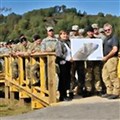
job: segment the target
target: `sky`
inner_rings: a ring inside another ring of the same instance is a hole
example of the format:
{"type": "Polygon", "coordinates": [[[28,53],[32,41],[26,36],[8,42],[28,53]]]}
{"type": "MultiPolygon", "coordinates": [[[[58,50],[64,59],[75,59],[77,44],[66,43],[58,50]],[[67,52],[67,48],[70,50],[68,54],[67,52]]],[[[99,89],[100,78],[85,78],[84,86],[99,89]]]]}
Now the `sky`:
{"type": "Polygon", "coordinates": [[[79,11],[84,12],[84,11],[88,13],[87,14],[95,15],[99,13],[100,12],[104,13],[105,14],[110,14],[118,16],[120,16],[120,0],[0,0],[0,14],[7,15],[13,12],[17,14],[19,14],[21,15],[29,11],[31,11],[35,9],[47,8],[56,6],[57,5],[64,5],[68,8],[75,8],[79,11]]]}

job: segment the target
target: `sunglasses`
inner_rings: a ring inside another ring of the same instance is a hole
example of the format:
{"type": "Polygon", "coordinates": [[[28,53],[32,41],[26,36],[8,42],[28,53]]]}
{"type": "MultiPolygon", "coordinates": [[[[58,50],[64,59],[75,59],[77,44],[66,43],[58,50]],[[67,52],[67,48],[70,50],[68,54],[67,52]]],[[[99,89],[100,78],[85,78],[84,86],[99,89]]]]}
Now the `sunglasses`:
{"type": "Polygon", "coordinates": [[[107,29],[103,31],[108,32],[112,30],[110,29],[107,29]]]}

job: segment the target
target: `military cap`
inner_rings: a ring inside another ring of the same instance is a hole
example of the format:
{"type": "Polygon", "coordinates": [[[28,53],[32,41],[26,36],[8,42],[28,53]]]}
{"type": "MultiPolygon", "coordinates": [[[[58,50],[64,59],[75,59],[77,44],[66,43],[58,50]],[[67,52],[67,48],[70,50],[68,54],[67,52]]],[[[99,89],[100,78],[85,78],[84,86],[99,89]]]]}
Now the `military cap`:
{"type": "Polygon", "coordinates": [[[99,28],[99,32],[101,33],[105,31],[104,30],[103,28],[99,28]]]}
{"type": "Polygon", "coordinates": [[[92,28],[95,29],[99,28],[98,27],[98,24],[94,23],[93,25],[92,23],[92,28]]]}
{"type": "Polygon", "coordinates": [[[13,43],[16,44],[20,42],[20,39],[17,38],[13,40],[13,43]]]}
{"type": "Polygon", "coordinates": [[[78,32],[80,33],[84,33],[85,30],[81,28],[81,30],[80,28],[78,32]]]}
{"type": "Polygon", "coordinates": [[[52,26],[50,26],[46,28],[49,33],[50,30],[54,30],[52,26]]]}
{"type": "Polygon", "coordinates": [[[93,32],[94,29],[93,29],[91,25],[89,25],[85,28],[85,32],[93,32]]]}
{"type": "Polygon", "coordinates": [[[35,41],[41,38],[40,37],[38,34],[37,35],[36,33],[33,37],[34,42],[35,41]]]}
{"type": "Polygon", "coordinates": [[[72,31],[78,31],[79,30],[79,26],[77,25],[73,25],[72,27],[72,31]]]}
{"type": "Polygon", "coordinates": [[[27,41],[26,37],[24,37],[20,39],[20,41],[21,43],[25,41],[27,41]]]}

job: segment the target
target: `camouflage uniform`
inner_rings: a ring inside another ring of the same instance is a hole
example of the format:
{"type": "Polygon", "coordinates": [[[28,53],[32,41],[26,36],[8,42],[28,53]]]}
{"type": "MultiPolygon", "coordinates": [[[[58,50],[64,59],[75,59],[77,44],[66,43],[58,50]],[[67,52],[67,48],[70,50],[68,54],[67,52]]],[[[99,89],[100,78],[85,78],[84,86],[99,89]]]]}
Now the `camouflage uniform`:
{"type": "Polygon", "coordinates": [[[102,66],[101,61],[86,61],[86,74],[85,79],[86,77],[85,81],[86,80],[85,84],[86,88],[86,90],[90,92],[91,93],[93,93],[95,91],[97,93],[101,92],[102,91],[101,80],[101,72],[102,66]]]}
{"type": "Polygon", "coordinates": [[[58,40],[56,38],[52,38],[48,37],[44,39],[43,40],[41,44],[41,51],[46,52],[55,52],[55,48],[58,40]]]}
{"type": "Polygon", "coordinates": [[[41,52],[41,45],[38,45],[34,43],[33,43],[29,46],[28,51],[28,52],[32,53],[32,51],[37,52],[41,52]]]}
{"type": "MultiPolygon", "coordinates": [[[[76,90],[77,94],[82,95],[84,94],[85,82],[85,68],[84,61],[74,61],[73,63],[72,61],[71,72],[71,89],[74,89],[77,85],[77,92],[76,90]],[[76,77],[76,72],[78,77],[77,79],[76,77]]],[[[73,40],[71,39],[75,40],[73,39],[79,39],[83,37],[80,36],[73,36],[69,39],[73,40]]]]}
{"type": "MultiPolygon", "coordinates": [[[[100,95],[102,91],[102,88],[101,83],[102,79],[101,79],[102,77],[101,76],[102,62],[100,61],[86,61],[86,70],[85,81],[86,79],[85,83],[86,89],[88,96],[93,95],[94,93],[98,95],[100,95]]],[[[86,32],[90,32],[92,33],[90,37],[90,35],[86,37],[89,38],[95,38],[93,32],[93,28],[91,26],[87,26],[86,28],[86,32]]]]}
{"type": "MultiPolygon", "coordinates": [[[[41,50],[42,52],[55,52],[56,47],[58,40],[57,38],[55,38],[54,37],[52,38],[52,37],[46,37],[45,39],[43,39],[42,43],[41,43],[41,50]]],[[[58,67],[58,65],[56,65],[56,80],[57,80],[57,86],[56,86],[56,90],[58,88],[58,82],[59,82],[58,75],[59,74],[59,71],[60,71],[58,67]]],[[[46,86],[47,86],[47,83],[46,83],[46,86]]],[[[46,66],[46,67],[48,67],[46,66]]],[[[47,69],[47,68],[46,68],[47,69]]]]}
{"type": "Polygon", "coordinates": [[[14,49],[14,52],[27,52],[27,50],[29,47],[30,46],[26,46],[26,47],[21,44],[23,43],[20,43],[16,45],[14,49]]]}
{"type": "MultiPolygon", "coordinates": [[[[117,99],[120,94],[120,81],[118,77],[117,71],[118,61],[118,50],[115,54],[114,52],[114,55],[105,61],[102,71],[102,74],[103,80],[106,86],[106,93],[109,95],[114,95],[118,97],[116,97],[117,99]]],[[[110,35],[112,36],[109,36],[105,39],[104,44],[104,57],[105,57],[112,51],[114,46],[117,46],[115,47],[119,48],[118,44],[118,40],[114,35],[110,35]]],[[[110,96],[111,98],[112,99],[116,99],[111,97],[113,97],[114,96],[110,96]]]]}
{"type": "MultiPolygon", "coordinates": [[[[18,62],[16,58],[15,57],[14,62],[13,60],[11,64],[12,68],[12,77],[13,79],[17,79],[19,75],[17,74],[19,73],[18,66],[18,62]]],[[[21,44],[17,44],[14,48],[13,52],[27,52],[27,50],[28,46],[24,47],[26,46],[24,46],[20,43],[21,44]]]]}
{"type": "MultiPolygon", "coordinates": [[[[36,63],[30,66],[29,62],[27,65],[27,66],[26,70],[27,68],[28,77],[33,78],[35,80],[33,84],[32,82],[33,87],[34,85],[37,86],[35,85],[40,85],[40,64],[38,60],[36,63]],[[29,76],[29,74],[30,74],[30,75],[29,76]]],[[[41,45],[39,45],[35,43],[33,43],[28,50],[28,52],[32,53],[32,51],[37,52],[41,52],[41,45]]]]}
{"type": "MultiPolygon", "coordinates": [[[[12,48],[8,47],[3,47],[1,48],[0,49],[0,54],[2,55],[6,54],[10,54],[12,52],[12,48]]],[[[2,58],[0,58],[0,71],[4,71],[4,59],[2,58]]]]}

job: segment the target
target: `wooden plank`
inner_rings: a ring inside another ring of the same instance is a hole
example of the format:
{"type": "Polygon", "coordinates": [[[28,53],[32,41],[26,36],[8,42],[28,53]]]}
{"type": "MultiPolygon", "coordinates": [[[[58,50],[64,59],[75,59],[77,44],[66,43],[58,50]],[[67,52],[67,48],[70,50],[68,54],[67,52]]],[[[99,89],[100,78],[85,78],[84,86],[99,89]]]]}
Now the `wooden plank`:
{"type": "Polygon", "coordinates": [[[56,83],[57,81],[55,75],[55,56],[49,56],[47,57],[48,59],[48,64],[47,62],[48,68],[48,82],[49,96],[49,103],[51,104],[52,103],[56,103],[57,102],[56,95],[56,83]]]}
{"type": "Polygon", "coordinates": [[[34,87],[34,89],[35,89],[46,94],[49,94],[49,91],[48,90],[44,90],[39,87],[34,87]]]}
{"type": "Polygon", "coordinates": [[[0,79],[0,83],[4,83],[6,81],[3,79],[4,80],[0,79]]]}
{"type": "Polygon", "coordinates": [[[10,99],[13,100],[14,100],[15,96],[14,92],[10,92],[10,99]]]}
{"type": "Polygon", "coordinates": [[[120,59],[119,57],[118,66],[118,71],[117,69],[118,73],[118,77],[120,80],[120,59]]]}
{"type": "Polygon", "coordinates": [[[31,101],[31,108],[34,109],[41,108],[46,107],[40,103],[40,101],[34,98],[32,98],[31,101]]]}
{"type": "Polygon", "coordinates": [[[8,99],[9,97],[9,87],[7,86],[5,86],[5,98],[8,99]]]}
{"type": "Polygon", "coordinates": [[[44,58],[40,58],[40,80],[41,86],[40,87],[41,91],[41,95],[44,96],[45,96],[45,93],[43,91],[47,90],[46,89],[45,85],[46,86],[45,84],[46,80],[45,67],[45,65],[44,58]]]}
{"type": "Polygon", "coordinates": [[[19,85],[20,84],[16,84],[12,81],[9,81],[10,83],[15,85],[16,87],[16,88],[24,90],[25,93],[26,91],[28,95],[34,97],[34,98],[39,100],[41,103],[42,104],[45,106],[48,106],[49,105],[48,98],[40,96],[40,95],[32,93],[33,92],[29,89],[24,89],[27,88],[19,85]]]}
{"type": "Polygon", "coordinates": [[[18,63],[19,68],[18,66],[19,72],[19,84],[22,85],[24,80],[24,75],[23,62],[23,58],[22,57],[18,57],[18,61],[19,65],[18,63]]]}

